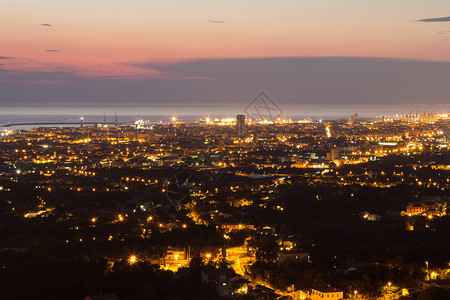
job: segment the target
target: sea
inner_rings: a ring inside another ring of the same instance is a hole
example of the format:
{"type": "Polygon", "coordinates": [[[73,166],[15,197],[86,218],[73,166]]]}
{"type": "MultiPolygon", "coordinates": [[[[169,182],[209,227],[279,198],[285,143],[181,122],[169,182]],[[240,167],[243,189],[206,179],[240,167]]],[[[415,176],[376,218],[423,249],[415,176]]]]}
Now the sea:
{"type": "MultiPolygon", "coordinates": [[[[53,123],[57,122],[78,123],[83,116],[84,122],[115,122],[117,117],[117,122],[133,122],[139,120],[143,120],[149,123],[169,123],[174,116],[180,122],[192,122],[208,118],[217,119],[234,117],[238,114],[246,114],[249,118],[248,111],[254,111],[242,105],[212,106],[199,105],[185,106],[163,106],[132,106],[126,107],[74,106],[57,107],[53,106],[25,107],[0,107],[0,126],[8,124],[21,123],[53,123]]],[[[305,119],[320,120],[328,120],[349,119],[352,114],[358,113],[360,119],[374,119],[384,117],[393,117],[410,114],[450,113],[450,103],[435,105],[424,104],[418,105],[334,105],[279,105],[279,110],[271,115],[271,119],[280,117],[296,121],[305,119]]],[[[40,125],[22,125],[9,127],[8,130],[23,130],[46,126],[40,125]]],[[[266,115],[263,108],[260,108],[261,115],[266,115]]],[[[64,126],[76,126],[74,125],[60,125],[64,126]]]]}

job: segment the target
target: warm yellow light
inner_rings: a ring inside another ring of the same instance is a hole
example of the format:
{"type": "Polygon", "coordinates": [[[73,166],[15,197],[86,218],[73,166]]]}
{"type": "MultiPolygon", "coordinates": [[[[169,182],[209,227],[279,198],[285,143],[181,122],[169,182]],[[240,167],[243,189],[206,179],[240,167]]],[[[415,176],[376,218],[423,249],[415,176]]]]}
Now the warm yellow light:
{"type": "Polygon", "coordinates": [[[132,264],[133,264],[137,262],[137,257],[135,255],[131,255],[128,260],[129,263],[132,264]]]}
{"type": "Polygon", "coordinates": [[[97,221],[97,217],[96,219],[95,217],[91,219],[91,222],[94,223],[97,221]]]}
{"type": "Polygon", "coordinates": [[[438,274],[436,272],[432,272],[430,275],[431,280],[433,280],[437,279],[438,274]]]}

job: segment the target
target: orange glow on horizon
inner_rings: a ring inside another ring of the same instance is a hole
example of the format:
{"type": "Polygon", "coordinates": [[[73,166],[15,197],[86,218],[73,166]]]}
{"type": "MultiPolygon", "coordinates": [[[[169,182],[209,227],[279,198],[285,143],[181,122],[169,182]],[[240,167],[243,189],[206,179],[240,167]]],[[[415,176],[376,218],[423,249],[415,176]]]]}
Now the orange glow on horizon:
{"type": "Polygon", "coordinates": [[[381,0],[376,3],[352,3],[343,10],[330,0],[326,0],[321,4],[287,0],[281,5],[268,4],[253,0],[246,1],[232,6],[219,2],[207,6],[197,1],[188,5],[180,0],[173,1],[180,8],[176,10],[167,3],[141,3],[137,5],[101,0],[93,2],[48,0],[46,4],[29,1],[26,12],[19,1],[6,0],[4,12],[0,12],[0,17],[6,26],[0,29],[2,49],[0,55],[16,58],[2,60],[1,69],[52,71],[67,70],[81,76],[116,76],[157,78],[167,76],[156,71],[133,67],[128,64],[167,61],[176,61],[210,57],[219,58],[330,56],[386,57],[443,61],[450,61],[450,41],[447,34],[435,34],[444,30],[443,24],[427,24],[415,21],[427,15],[438,15],[445,7],[423,6],[415,0],[408,7],[391,1],[381,0]],[[216,14],[223,22],[219,24],[208,23],[216,14]],[[53,26],[41,26],[46,22],[53,26]]]}

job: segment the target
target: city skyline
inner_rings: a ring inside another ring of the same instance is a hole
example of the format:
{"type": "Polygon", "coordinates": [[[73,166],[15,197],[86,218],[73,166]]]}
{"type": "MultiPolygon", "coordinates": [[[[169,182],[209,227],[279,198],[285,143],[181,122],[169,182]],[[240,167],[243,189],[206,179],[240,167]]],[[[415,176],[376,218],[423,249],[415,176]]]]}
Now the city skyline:
{"type": "MultiPolygon", "coordinates": [[[[337,120],[285,120],[255,122],[242,115],[220,120],[208,118],[194,122],[185,122],[176,116],[162,123],[112,121],[110,115],[98,123],[76,116],[70,126],[36,124],[27,130],[16,126],[4,129],[0,135],[0,272],[0,293],[6,299],[23,299],[31,294],[36,299],[175,299],[265,299],[320,300],[331,299],[354,300],[389,299],[449,299],[450,261],[448,235],[450,224],[448,214],[450,123],[449,114],[420,114],[368,120],[355,113],[348,118],[337,120]]],[[[264,101],[271,109],[268,94],[261,94],[250,104],[259,106],[250,113],[263,114],[264,101]]]]}

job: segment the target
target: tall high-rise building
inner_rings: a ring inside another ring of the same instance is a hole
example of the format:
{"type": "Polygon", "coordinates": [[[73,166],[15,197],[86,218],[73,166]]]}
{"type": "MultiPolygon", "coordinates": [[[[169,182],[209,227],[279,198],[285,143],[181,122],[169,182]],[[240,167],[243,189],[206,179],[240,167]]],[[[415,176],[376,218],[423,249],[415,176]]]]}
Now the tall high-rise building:
{"type": "Polygon", "coordinates": [[[236,118],[236,131],[239,135],[240,134],[244,133],[245,129],[245,115],[237,115],[236,118]]]}
{"type": "Polygon", "coordinates": [[[337,148],[332,148],[327,154],[327,160],[333,161],[334,160],[338,158],[339,158],[339,149],[337,148]]]}
{"type": "Polygon", "coordinates": [[[353,124],[358,124],[359,122],[359,118],[358,113],[356,113],[350,116],[350,123],[353,124]]]}

